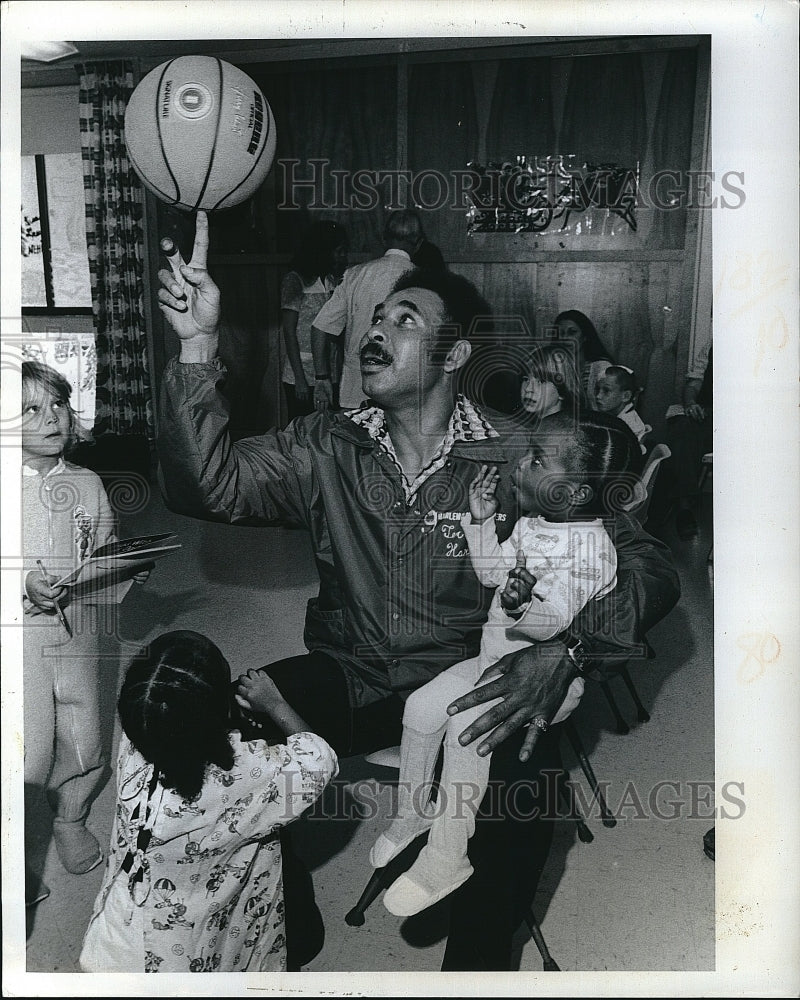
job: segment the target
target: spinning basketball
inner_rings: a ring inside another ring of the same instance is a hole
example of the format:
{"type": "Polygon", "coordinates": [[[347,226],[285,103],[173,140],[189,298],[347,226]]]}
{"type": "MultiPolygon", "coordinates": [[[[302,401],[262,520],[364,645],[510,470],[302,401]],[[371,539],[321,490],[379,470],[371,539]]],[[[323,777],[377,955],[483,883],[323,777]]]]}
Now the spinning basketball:
{"type": "Polygon", "coordinates": [[[146,75],[134,89],[125,112],[125,140],[131,164],[144,184],[161,200],[180,209],[213,211],[233,207],[251,196],[263,182],[272,165],[276,146],[276,128],[270,107],[258,86],[240,69],[213,56],[182,56],[161,64],[146,75]]]}

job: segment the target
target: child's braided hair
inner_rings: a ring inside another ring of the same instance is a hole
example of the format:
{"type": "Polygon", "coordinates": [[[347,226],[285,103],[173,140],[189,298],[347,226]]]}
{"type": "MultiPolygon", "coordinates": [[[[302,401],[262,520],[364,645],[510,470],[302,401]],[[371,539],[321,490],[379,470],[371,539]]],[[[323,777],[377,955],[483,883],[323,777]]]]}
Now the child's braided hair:
{"type": "Polygon", "coordinates": [[[118,708],[123,731],[140,754],[157,769],[162,785],[173,789],[186,799],[195,798],[202,789],[207,765],[212,763],[227,771],[233,766],[234,756],[229,737],[231,727],[231,678],[229,664],[217,646],[202,634],[188,630],[166,632],[156,638],[135,657],[128,668],[118,700],[118,708]]]}

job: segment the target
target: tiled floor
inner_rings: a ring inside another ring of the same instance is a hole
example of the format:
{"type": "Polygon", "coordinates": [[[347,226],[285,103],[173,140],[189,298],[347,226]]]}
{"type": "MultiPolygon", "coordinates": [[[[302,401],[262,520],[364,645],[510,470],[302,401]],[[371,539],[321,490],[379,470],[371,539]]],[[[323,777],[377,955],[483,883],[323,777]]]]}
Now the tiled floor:
{"type": "MultiPolygon", "coordinates": [[[[702,836],[713,823],[714,737],[712,646],[712,582],[708,560],[710,496],[704,497],[700,537],[681,543],[668,531],[684,588],[681,603],[649,636],[657,657],[635,671],[635,683],[653,718],[636,725],[633,706],[621,682],[613,683],[617,699],[632,727],[628,735],[617,734],[607,703],[595,687],[575,716],[595,770],[619,819],[614,829],[602,826],[595,808],[588,814],[593,843],[579,842],[574,822],[558,822],[553,851],[534,906],[550,951],[562,970],[585,973],[608,970],[693,972],[714,969],[714,865],[702,852],[702,836]]],[[[123,607],[124,658],[158,632],[182,626],[204,631],[220,645],[237,672],[300,651],[305,601],[315,590],[315,575],[305,534],[300,531],[222,526],[189,520],[167,512],[154,496],[144,509],[123,519],[124,535],[174,529],[182,542],[181,552],[160,562],[145,587],[132,589],[123,607]]],[[[303,820],[296,830],[303,855],[313,868],[317,899],[326,923],[325,946],[299,979],[290,979],[299,989],[315,990],[319,978],[308,973],[350,973],[345,981],[353,990],[384,992],[383,978],[352,974],[437,972],[444,948],[446,902],[403,923],[375,900],[362,927],[349,927],[344,918],[368,878],[367,849],[391,804],[393,773],[356,758],[341,762],[341,776],[325,805],[326,818],[303,820]],[[359,821],[357,804],[376,803],[380,816],[359,821]]],[[[72,973],[103,868],[82,876],[69,875],[60,867],[45,826],[42,841],[47,852],[44,876],[52,895],[30,913],[26,950],[28,973],[72,973]]],[[[114,793],[110,782],[93,807],[89,824],[102,842],[109,839],[114,793]]],[[[518,934],[519,971],[538,972],[543,967],[540,956],[524,926],[518,934]]],[[[108,703],[112,707],[121,668],[116,660],[102,664],[108,703]]],[[[54,978],[27,977],[37,984],[26,995],[56,995],[54,978]]],[[[567,744],[565,752],[578,788],[588,797],[588,785],[567,744]]],[[[109,710],[108,740],[116,748],[118,733],[109,710]]],[[[94,988],[70,985],[72,996],[95,992],[94,988]]],[[[403,992],[416,992],[415,977],[403,981],[403,992]]],[[[388,976],[387,996],[396,991],[396,980],[388,976]]],[[[502,976],[485,987],[502,991],[502,976]]],[[[13,889],[3,885],[4,904],[13,889]]],[[[470,993],[475,981],[456,990],[470,993]]]]}

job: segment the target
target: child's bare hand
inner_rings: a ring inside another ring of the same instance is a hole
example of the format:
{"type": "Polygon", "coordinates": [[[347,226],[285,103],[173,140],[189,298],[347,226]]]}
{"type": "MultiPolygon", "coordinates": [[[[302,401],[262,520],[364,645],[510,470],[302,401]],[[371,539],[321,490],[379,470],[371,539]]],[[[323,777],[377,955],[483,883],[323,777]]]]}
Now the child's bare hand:
{"type": "Polygon", "coordinates": [[[480,523],[494,516],[499,506],[496,496],[496,491],[499,480],[499,476],[496,465],[489,467],[482,465],[480,470],[471,483],[469,489],[469,504],[473,522],[480,523]]]}
{"type": "Polygon", "coordinates": [[[235,693],[235,698],[238,704],[246,711],[265,714],[271,714],[277,703],[283,703],[284,699],[271,677],[266,672],[255,669],[251,669],[239,677],[235,693]]]}
{"type": "Polygon", "coordinates": [[[154,561],[148,564],[132,577],[133,582],[139,585],[143,585],[148,579],[151,572],[155,565],[154,561]]]}
{"type": "Polygon", "coordinates": [[[57,604],[66,593],[66,586],[53,587],[53,584],[58,580],[58,576],[48,575],[48,580],[46,584],[38,570],[32,570],[27,574],[25,582],[25,590],[32,603],[42,610],[54,612],[57,604]]]}
{"type": "Polygon", "coordinates": [[[530,602],[536,579],[526,568],[526,557],[523,550],[518,550],[515,567],[510,571],[504,588],[500,595],[501,606],[508,613],[513,613],[530,602]]]}

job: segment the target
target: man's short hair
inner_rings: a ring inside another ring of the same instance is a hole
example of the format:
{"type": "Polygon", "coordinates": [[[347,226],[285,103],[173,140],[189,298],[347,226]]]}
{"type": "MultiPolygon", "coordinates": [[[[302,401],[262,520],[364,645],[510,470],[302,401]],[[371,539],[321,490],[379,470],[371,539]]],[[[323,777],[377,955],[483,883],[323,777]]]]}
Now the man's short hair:
{"type": "Polygon", "coordinates": [[[438,270],[414,269],[403,274],[391,290],[396,292],[412,288],[422,288],[433,292],[443,301],[445,321],[440,328],[435,348],[445,353],[458,339],[473,340],[481,327],[485,331],[490,324],[491,312],[488,303],[469,280],[449,270],[438,270]]]}
{"type": "Polygon", "coordinates": [[[415,249],[424,238],[424,230],[421,217],[415,209],[403,209],[394,211],[389,215],[384,228],[384,241],[387,246],[404,248],[410,252],[415,249]]]}

